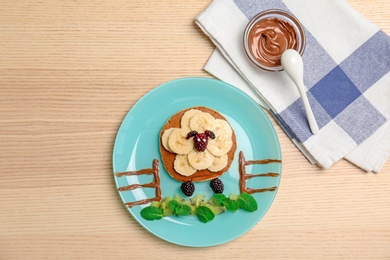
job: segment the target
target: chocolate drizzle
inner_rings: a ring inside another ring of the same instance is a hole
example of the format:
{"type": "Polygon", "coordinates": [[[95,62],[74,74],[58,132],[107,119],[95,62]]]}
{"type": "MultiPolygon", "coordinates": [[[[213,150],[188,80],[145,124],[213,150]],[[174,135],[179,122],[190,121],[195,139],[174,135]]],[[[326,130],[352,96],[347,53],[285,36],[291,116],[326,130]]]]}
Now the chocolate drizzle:
{"type": "Polygon", "coordinates": [[[241,150],[239,153],[239,169],[240,177],[239,181],[240,191],[241,193],[245,192],[249,194],[257,193],[258,192],[274,191],[278,188],[276,186],[268,188],[257,189],[249,188],[246,185],[246,181],[249,179],[256,177],[278,177],[280,173],[275,173],[269,172],[271,173],[253,174],[247,174],[246,171],[246,166],[255,164],[259,164],[280,163],[281,161],[282,160],[275,159],[255,160],[251,160],[245,161],[244,153],[241,150]]]}
{"type": "Polygon", "coordinates": [[[119,187],[118,189],[120,192],[132,190],[139,188],[155,188],[156,192],[155,194],[156,194],[154,198],[149,198],[137,201],[124,203],[126,206],[130,208],[136,205],[139,205],[148,203],[154,201],[161,201],[162,197],[160,185],[159,168],[159,162],[156,158],[153,161],[153,167],[151,168],[142,169],[137,171],[133,171],[119,172],[114,174],[118,177],[128,176],[141,175],[147,174],[149,175],[153,174],[153,180],[151,183],[141,184],[133,184],[125,186],[119,187]]]}

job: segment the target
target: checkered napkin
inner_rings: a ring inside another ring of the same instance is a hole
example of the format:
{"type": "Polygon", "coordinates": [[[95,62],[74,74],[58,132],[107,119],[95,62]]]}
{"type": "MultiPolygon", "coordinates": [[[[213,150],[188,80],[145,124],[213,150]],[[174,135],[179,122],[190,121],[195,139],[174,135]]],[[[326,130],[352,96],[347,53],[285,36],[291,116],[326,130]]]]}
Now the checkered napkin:
{"type": "Polygon", "coordinates": [[[203,12],[196,17],[195,22],[214,43],[217,49],[211,56],[204,69],[216,77],[240,88],[269,110],[291,140],[308,159],[324,168],[328,168],[341,159],[345,158],[366,171],[379,172],[390,153],[390,37],[367,20],[343,0],[224,0],[214,0],[203,12]],[[317,135],[311,134],[302,101],[294,84],[285,72],[271,72],[263,71],[251,63],[245,54],[243,46],[243,33],[248,21],[260,12],[268,9],[282,9],[290,12],[299,19],[305,29],[306,39],[306,47],[303,55],[304,69],[304,82],[308,90],[307,95],[320,129],[317,135]]]}

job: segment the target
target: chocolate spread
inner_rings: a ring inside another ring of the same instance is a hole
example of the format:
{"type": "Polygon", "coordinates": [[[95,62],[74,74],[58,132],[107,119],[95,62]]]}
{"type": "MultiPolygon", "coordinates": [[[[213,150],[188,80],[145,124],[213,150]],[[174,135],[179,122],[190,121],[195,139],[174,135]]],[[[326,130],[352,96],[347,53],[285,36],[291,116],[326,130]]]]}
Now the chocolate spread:
{"type": "Polygon", "coordinates": [[[240,151],[239,154],[239,169],[240,177],[239,181],[240,189],[240,193],[245,192],[249,194],[260,192],[274,191],[278,188],[275,186],[267,188],[257,189],[250,188],[246,186],[246,181],[254,177],[278,177],[280,173],[275,173],[269,172],[271,173],[255,174],[247,174],[246,171],[245,167],[249,165],[258,164],[280,163],[281,163],[281,160],[276,159],[254,160],[250,160],[246,161],[244,155],[242,151],[240,151]]]}
{"type": "Polygon", "coordinates": [[[273,67],[281,65],[280,59],[283,52],[287,49],[297,49],[298,43],[297,34],[292,25],[285,21],[277,18],[267,18],[261,20],[255,24],[249,33],[248,42],[250,51],[255,59],[262,64],[269,67],[273,67]]]}
{"type": "Polygon", "coordinates": [[[160,184],[159,169],[159,162],[156,158],[153,161],[153,167],[151,168],[143,169],[136,171],[119,172],[114,174],[118,177],[149,174],[147,175],[153,174],[153,180],[151,183],[141,184],[133,184],[125,186],[119,187],[118,189],[120,192],[132,190],[139,188],[155,188],[155,197],[153,198],[149,198],[137,201],[124,203],[126,206],[130,208],[136,205],[145,204],[154,201],[160,201],[162,200],[162,196],[160,184]]]}

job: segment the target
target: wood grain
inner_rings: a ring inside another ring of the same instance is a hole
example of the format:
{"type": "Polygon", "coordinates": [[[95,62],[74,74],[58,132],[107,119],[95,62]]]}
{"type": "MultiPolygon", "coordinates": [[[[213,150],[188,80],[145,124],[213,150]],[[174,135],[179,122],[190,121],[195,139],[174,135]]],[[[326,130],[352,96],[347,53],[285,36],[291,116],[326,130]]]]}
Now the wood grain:
{"type": "MultiPolygon", "coordinates": [[[[305,259],[390,259],[390,160],[379,174],[366,173],[344,160],[325,171],[310,165],[274,122],[283,152],[283,176],[276,200],[264,218],[250,231],[233,242],[210,248],[187,248],[170,244],[145,231],[130,215],[121,203],[113,180],[111,156],[116,133],[125,115],[138,99],[159,84],[179,77],[194,76],[211,77],[201,69],[215,47],[193,23],[194,18],[209,4],[209,0],[187,1],[102,0],[98,1],[15,1],[3,0],[0,9],[0,168],[0,259],[173,259],[177,258],[198,259],[203,256],[219,259],[278,259],[282,258],[305,259]]],[[[390,2],[386,0],[348,0],[350,4],[390,35],[390,2]]]]}

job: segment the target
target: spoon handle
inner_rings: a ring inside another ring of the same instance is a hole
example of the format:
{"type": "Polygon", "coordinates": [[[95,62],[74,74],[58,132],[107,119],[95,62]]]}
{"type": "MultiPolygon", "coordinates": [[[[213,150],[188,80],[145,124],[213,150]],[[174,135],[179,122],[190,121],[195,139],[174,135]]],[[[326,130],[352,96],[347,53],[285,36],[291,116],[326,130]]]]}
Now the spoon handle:
{"type": "Polygon", "coordinates": [[[312,133],[315,135],[319,132],[319,128],[318,126],[315,118],[310,105],[305,91],[305,87],[301,84],[297,83],[299,84],[296,84],[300,93],[302,101],[304,105],[307,116],[308,122],[312,133]]]}

